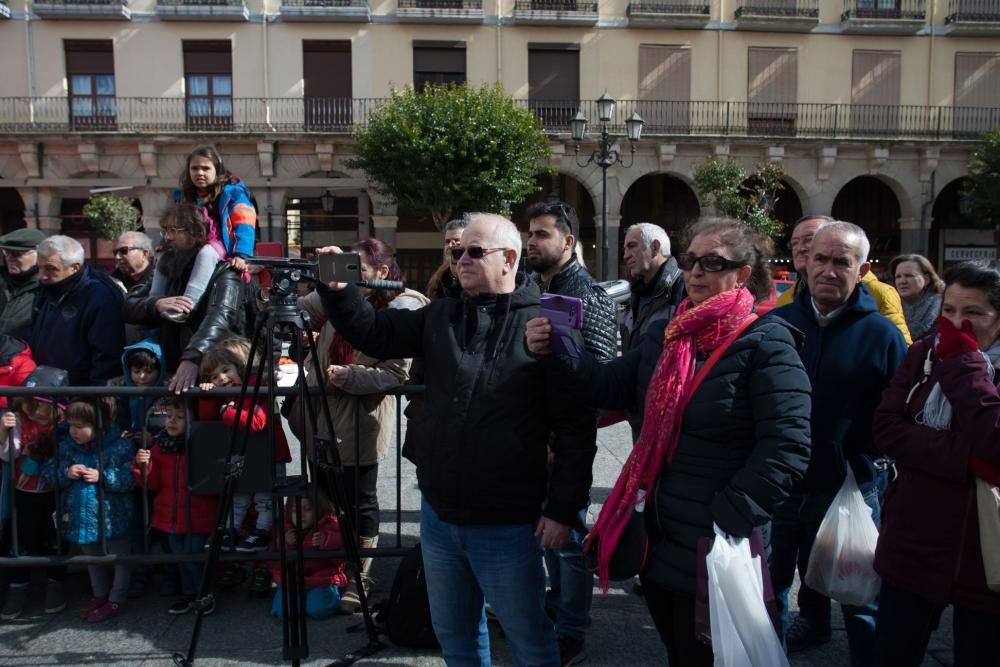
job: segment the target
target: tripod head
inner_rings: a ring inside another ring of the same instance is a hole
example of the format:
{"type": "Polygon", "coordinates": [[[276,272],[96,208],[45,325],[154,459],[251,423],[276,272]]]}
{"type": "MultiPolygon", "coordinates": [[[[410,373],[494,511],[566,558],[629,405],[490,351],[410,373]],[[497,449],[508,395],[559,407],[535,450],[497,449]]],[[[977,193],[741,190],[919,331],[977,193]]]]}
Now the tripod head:
{"type": "Polygon", "coordinates": [[[366,280],[361,278],[360,257],[355,253],[344,253],[324,256],[337,261],[320,261],[292,258],[264,257],[245,257],[247,264],[268,268],[271,272],[271,284],[269,300],[270,312],[277,321],[295,323],[301,330],[301,312],[297,304],[297,285],[305,283],[349,282],[360,287],[402,291],[404,287],[402,281],[378,280],[366,280]]]}

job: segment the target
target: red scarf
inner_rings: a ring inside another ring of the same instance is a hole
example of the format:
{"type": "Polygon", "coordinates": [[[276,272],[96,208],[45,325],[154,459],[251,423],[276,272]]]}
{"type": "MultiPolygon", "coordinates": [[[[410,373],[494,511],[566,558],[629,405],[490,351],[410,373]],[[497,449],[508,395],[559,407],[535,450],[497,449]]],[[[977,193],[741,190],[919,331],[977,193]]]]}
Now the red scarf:
{"type": "Polygon", "coordinates": [[[748,289],[739,288],[714,295],[695,307],[686,297],[665,330],[664,350],[660,356],[647,390],[643,423],[640,435],[594,525],[587,538],[585,550],[589,549],[598,535],[598,578],[602,590],[607,591],[609,579],[609,563],[635,506],[639,488],[650,490],[664,462],[669,464],[679,441],[682,418],[696,370],[697,353],[708,354],[734,333],[752,312],[754,300],[748,289]]]}

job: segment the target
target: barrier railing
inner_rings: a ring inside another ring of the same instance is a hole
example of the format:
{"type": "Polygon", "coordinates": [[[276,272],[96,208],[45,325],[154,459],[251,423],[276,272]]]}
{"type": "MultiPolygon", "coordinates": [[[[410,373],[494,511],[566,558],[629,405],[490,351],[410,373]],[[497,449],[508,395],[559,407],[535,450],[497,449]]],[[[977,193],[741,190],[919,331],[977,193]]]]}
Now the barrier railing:
{"type": "MultiPolygon", "coordinates": [[[[10,533],[6,540],[11,554],[0,558],[0,568],[82,564],[143,564],[197,562],[207,559],[207,553],[146,553],[108,554],[105,512],[105,484],[97,484],[99,540],[102,555],[69,554],[70,546],[63,537],[66,518],[62,509],[62,490],[57,479],[58,441],[54,444],[52,456],[42,467],[42,476],[51,483],[56,510],[57,554],[22,554],[17,523],[18,503],[13,474],[13,433],[11,429],[4,447],[8,453],[3,462],[2,504],[10,515],[10,533]]],[[[403,544],[402,474],[402,397],[422,395],[423,386],[404,385],[383,393],[396,402],[396,416],[392,434],[395,463],[395,508],[386,508],[380,503],[379,515],[394,514],[392,535],[380,529],[383,538],[377,548],[359,550],[364,557],[383,557],[402,556],[406,551],[403,544]]],[[[93,403],[97,415],[102,414],[97,402],[111,398],[145,398],[152,402],[174,395],[163,387],[0,387],[0,397],[5,397],[13,409],[20,399],[42,397],[46,402],[65,403],[69,398],[93,403]]],[[[188,415],[197,414],[196,401],[222,397],[238,397],[241,390],[237,387],[183,393],[188,415]]],[[[270,548],[266,551],[222,553],[223,561],[275,561],[281,555],[270,548]]],[[[299,441],[299,458],[303,474],[308,480],[308,497],[312,497],[318,487],[309,462],[307,443],[299,441]]],[[[99,418],[94,441],[97,447],[99,480],[104,478],[106,464],[102,439],[108,428],[99,418]]],[[[345,559],[347,554],[343,551],[306,549],[306,559],[345,559]]],[[[355,461],[360,460],[361,418],[363,410],[357,410],[355,422],[355,461]]],[[[274,391],[274,398],[299,396],[299,388],[279,388],[274,391]]],[[[355,515],[354,525],[358,526],[357,515],[359,497],[356,493],[347,511],[355,515]]],[[[179,511],[191,512],[191,477],[187,475],[188,505],[179,511]]],[[[144,536],[150,529],[150,517],[139,516],[144,536]]],[[[52,410],[53,435],[58,434],[59,414],[52,410]]],[[[339,393],[336,400],[359,400],[363,397],[339,393]]],[[[262,387],[259,401],[269,400],[267,389],[262,387]]],[[[319,399],[319,390],[312,390],[309,397],[319,399]]],[[[268,461],[273,461],[273,452],[269,449],[265,455],[268,461]]],[[[272,419],[278,419],[279,411],[273,410],[272,419]]],[[[274,428],[281,428],[283,423],[275,421],[274,428]]],[[[190,533],[191,524],[188,520],[186,535],[190,533]]],[[[219,460],[220,471],[226,463],[219,460]]],[[[137,481],[135,489],[143,489],[137,481]]],[[[272,503],[279,496],[272,494],[272,503]]]]}

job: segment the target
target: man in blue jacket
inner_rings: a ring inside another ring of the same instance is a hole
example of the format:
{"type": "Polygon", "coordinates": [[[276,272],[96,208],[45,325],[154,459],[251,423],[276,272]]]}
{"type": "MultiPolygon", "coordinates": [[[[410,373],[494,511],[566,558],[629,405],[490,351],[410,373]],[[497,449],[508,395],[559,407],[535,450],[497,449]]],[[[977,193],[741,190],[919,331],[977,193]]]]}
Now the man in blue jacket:
{"type": "MultiPolygon", "coordinates": [[[[789,632],[787,598],[797,564],[801,580],[805,580],[809,556],[822,519],[844,481],[849,464],[877,525],[880,517],[879,495],[887,480],[875,465],[879,456],[872,438],[872,419],[884,388],[888,385],[907,349],[900,331],[879,312],[875,302],[860,280],[871,268],[867,258],[870,246],[863,230],[852,223],[834,222],[821,227],[814,236],[807,264],[807,289],[801,290],[792,303],[772,311],[806,334],[800,355],[812,384],[812,457],[805,477],[773,518],[771,573],[782,619],[783,635],[789,632]]],[[[830,641],[830,607],[825,597],[803,585],[799,594],[800,613],[795,622],[795,631],[807,638],[804,644],[830,641]]],[[[876,604],[861,607],[843,606],[852,666],[871,665],[876,604]]]]}
{"type": "Polygon", "coordinates": [[[126,337],[122,312],[123,298],[120,290],[107,275],[84,265],[84,249],[77,240],[56,234],[42,241],[37,248],[40,289],[34,301],[32,324],[28,340],[36,363],[67,370],[70,386],[101,386],[120,373],[120,360],[126,337]]]}

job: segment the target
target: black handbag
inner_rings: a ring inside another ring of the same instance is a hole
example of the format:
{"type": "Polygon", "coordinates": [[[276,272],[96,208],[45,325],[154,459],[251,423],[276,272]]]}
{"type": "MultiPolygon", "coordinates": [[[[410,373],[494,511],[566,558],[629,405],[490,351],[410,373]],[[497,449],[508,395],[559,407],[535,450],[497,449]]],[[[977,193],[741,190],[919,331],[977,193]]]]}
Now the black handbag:
{"type": "MultiPolygon", "coordinates": [[[[635,506],[626,526],[619,539],[609,564],[609,581],[622,581],[632,579],[644,570],[650,549],[649,537],[646,525],[645,501],[635,506]]],[[[596,574],[598,570],[598,561],[599,545],[597,540],[589,547],[586,553],[586,564],[589,569],[596,574]]],[[[647,501],[653,496],[646,496],[647,501]]]]}

